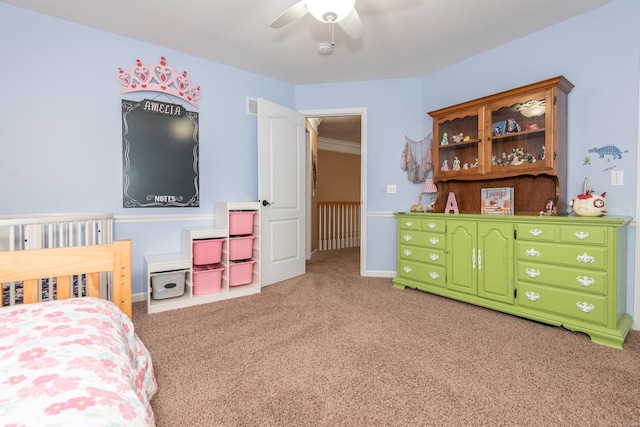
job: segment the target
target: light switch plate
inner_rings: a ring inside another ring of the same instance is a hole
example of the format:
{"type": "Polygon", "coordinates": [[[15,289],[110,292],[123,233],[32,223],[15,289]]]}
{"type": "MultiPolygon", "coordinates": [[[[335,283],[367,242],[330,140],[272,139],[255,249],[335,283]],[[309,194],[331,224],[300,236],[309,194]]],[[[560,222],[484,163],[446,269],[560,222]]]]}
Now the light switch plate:
{"type": "Polygon", "coordinates": [[[612,171],[611,174],[611,186],[622,186],[623,184],[623,172],[624,171],[621,170],[617,171],[612,171]]]}

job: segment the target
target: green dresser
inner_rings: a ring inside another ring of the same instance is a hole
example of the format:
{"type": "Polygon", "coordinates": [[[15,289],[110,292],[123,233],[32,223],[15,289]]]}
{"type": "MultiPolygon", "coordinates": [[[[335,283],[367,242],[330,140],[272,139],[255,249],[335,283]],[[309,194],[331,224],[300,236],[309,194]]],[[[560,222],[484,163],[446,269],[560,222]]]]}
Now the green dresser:
{"type": "Polygon", "coordinates": [[[407,213],[397,213],[398,227],[398,274],[393,280],[394,287],[402,289],[409,287],[550,324],[589,334],[593,342],[621,349],[632,324],[632,318],[626,313],[626,226],[632,218],[624,217],[531,216],[502,216],[407,213]]]}

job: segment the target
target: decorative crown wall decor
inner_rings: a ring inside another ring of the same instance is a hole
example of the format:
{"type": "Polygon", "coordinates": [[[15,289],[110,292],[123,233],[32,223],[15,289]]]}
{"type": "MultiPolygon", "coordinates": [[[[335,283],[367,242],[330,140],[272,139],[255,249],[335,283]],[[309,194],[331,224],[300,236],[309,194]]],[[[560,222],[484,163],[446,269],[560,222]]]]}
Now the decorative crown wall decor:
{"type": "Polygon", "coordinates": [[[136,59],[136,64],[131,67],[128,72],[120,67],[116,79],[124,86],[120,91],[122,94],[140,91],[151,91],[164,93],[178,97],[188,102],[195,107],[199,108],[198,102],[201,98],[200,86],[194,86],[188,76],[187,72],[177,73],[173,67],[167,64],[165,57],[160,57],[160,61],[152,64],[148,66],[142,63],[140,59],[136,59]]]}

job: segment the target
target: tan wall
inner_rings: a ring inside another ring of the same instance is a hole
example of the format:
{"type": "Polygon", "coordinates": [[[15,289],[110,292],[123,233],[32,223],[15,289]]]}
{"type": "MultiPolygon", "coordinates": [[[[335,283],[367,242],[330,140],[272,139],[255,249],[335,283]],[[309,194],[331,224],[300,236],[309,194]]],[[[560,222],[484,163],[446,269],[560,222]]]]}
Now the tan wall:
{"type": "Polygon", "coordinates": [[[321,202],[336,201],[360,201],[360,179],[361,175],[360,166],[360,155],[337,152],[333,151],[319,150],[317,165],[318,179],[317,200],[321,202]]]}

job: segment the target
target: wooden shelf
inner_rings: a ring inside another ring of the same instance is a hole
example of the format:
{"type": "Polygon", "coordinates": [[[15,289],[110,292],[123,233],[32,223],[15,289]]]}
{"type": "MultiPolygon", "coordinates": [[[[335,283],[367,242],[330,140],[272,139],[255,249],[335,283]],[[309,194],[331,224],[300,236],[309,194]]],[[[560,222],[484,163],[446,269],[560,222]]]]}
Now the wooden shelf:
{"type": "Polygon", "coordinates": [[[545,128],[541,128],[539,129],[510,133],[490,137],[494,141],[500,140],[499,141],[510,139],[516,139],[520,137],[529,135],[538,134],[545,134],[545,128]]]}
{"type": "Polygon", "coordinates": [[[515,214],[536,213],[544,209],[547,200],[552,200],[559,214],[567,211],[566,183],[567,141],[567,97],[573,86],[566,78],[560,76],[518,88],[430,112],[433,122],[433,154],[434,170],[433,179],[439,190],[435,206],[435,212],[443,212],[450,192],[454,192],[460,213],[480,213],[480,188],[513,187],[515,194],[515,214]],[[533,117],[525,116],[519,107],[531,100],[538,100],[545,105],[544,114],[533,117]],[[465,142],[436,145],[446,133],[449,137],[462,134],[474,138],[465,142]],[[493,136],[493,129],[499,124],[502,129],[502,123],[512,129],[537,128],[493,136]],[[469,165],[477,163],[478,167],[456,170],[452,168],[454,162],[469,165]],[[523,156],[521,164],[512,164],[518,155],[523,156]],[[450,170],[442,169],[447,163],[450,170]]]}
{"type": "Polygon", "coordinates": [[[445,150],[463,148],[466,146],[476,144],[482,140],[478,139],[469,139],[471,140],[455,143],[450,142],[446,145],[441,145],[438,147],[442,150],[445,150]]]}

